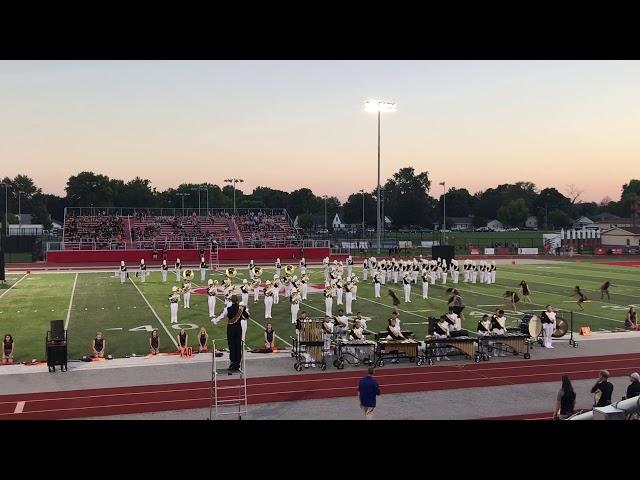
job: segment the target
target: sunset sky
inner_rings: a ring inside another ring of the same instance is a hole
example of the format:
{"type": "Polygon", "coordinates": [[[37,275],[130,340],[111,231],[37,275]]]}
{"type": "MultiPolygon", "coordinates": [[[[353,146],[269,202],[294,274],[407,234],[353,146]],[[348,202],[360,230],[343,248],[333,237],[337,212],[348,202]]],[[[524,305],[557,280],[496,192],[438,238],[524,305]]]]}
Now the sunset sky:
{"type": "Polygon", "coordinates": [[[247,192],[259,185],[290,191],[307,185],[318,195],[335,195],[343,201],[351,193],[363,188],[370,190],[376,186],[377,133],[376,115],[364,112],[364,103],[369,97],[396,101],[399,111],[382,115],[382,176],[383,180],[405,165],[428,171],[433,183],[431,194],[440,195],[439,181],[474,192],[503,183],[532,180],[539,188],[553,185],[564,193],[571,182],[584,191],[583,200],[599,201],[606,195],[618,200],[622,184],[640,173],[640,61],[18,61],[1,61],[0,66],[0,176],[28,173],[45,192],[62,194],[68,177],[85,169],[126,180],[139,176],[150,179],[159,190],[185,182],[222,184],[229,175],[245,179],[242,189],[247,192]]]}

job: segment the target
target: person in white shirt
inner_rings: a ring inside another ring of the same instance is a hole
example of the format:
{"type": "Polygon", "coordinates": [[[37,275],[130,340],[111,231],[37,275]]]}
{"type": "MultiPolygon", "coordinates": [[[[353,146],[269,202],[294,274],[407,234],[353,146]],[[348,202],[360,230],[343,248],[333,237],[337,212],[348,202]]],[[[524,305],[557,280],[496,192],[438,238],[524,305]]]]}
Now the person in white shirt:
{"type": "Polygon", "coordinates": [[[356,314],[356,316],[354,319],[354,321],[359,321],[365,331],[367,330],[367,321],[366,319],[362,317],[362,313],[359,310],[356,314]]]}
{"type": "Polygon", "coordinates": [[[459,275],[459,265],[457,260],[453,259],[452,262],[452,271],[451,269],[452,279],[453,283],[456,284],[458,283],[459,275]]]}
{"type": "Polygon", "coordinates": [[[490,283],[495,283],[496,279],[496,262],[492,260],[490,276],[491,274],[491,279],[490,283]]]}
{"type": "Polygon", "coordinates": [[[422,298],[424,299],[428,299],[429,278],[428,271],[424,268],[421,273],[422,285],[422,298]]]}
{"type": "Polygon", "coordinates": [[[334,328],[335,328],[337,333],[341,334],[341,335],[346,333],[348,329],[348,317],[344,315],[344,313],[342,309],[338,309],[338,314],[336,318],[336,322],[334,328]]]}
{"type": "MultiPolygon", "coordinates": [[[[450,337],[449,323],[448,323],[445,314],[435,323],[433,334],[435,338],[446,338],[450,337]]],[[[439,347],[435,349],[436,361],[440,361],[441,357],[445,360],[449,360],[448,356],[445,356],[447,349],[446,347],[439,347]]]]}
{"type": "Polygon", "coordinates": [[[333,335],[334,329],[334,325],[333,320],[331,316],[325,316],[324,321],[322,326],[323,330],[324,350],[326,355],[331,355],[330,349],[331,345],[331,340],[333,335]]]}
{"type": "Polygon", "coordinates": [[[374,287],[374,297],[377,298],[381,298],[380,293],[380,276],[377,272],[373,275],[374,287]]]}
{"type": "Polygon", "coordinates": [[[555,329],[556,323],[556,313],[550,305],[546,305],[545,310],[541,315],[541,319],[543,326],[543,346],[546,348],[554,348],[552,345],[552,336],[555,329]]]}
{"type": "Polygon", "coordinates": [[[327,315],[331,316],[332,314],[333,298],[335,294],[333,288],[330,284],[326,283],[324,291],[325,303],[325,315],[327,315]]]}
{"type": "Polygon", "coordinates": [[[144,259],[141,259],[140,264],[140,269],[139,273],[140,281],[144,283],[146,279],[146,273],[147,267],[145,263],[144,259]]]}
{"type": "Polygon", "coordinates": [[[301,276],[300,285],[302,300],[307,300],[309,276],[306,273],[301,276]]]}
{"type": "Polygon", "coordinates": [[[208,279],[207,294],[208,305],[209,317],[215,317],[215,308],[217,289],[217,280],[215,284],[213,279],[208,279]]]}
{"type": "Polygon", "coordinates": [[[190,309],[191,284],[191,283],[188,279],[183,282],[182,288],[183,296],[183,308],[188,309],[190,309]]]}
{"type": "Polygon", "coordinates": [[[347,277],[351,277],[352,273],[353,264],[353,260],[351,255],[349,255],[347,259],[347,277]]]}
{"type": "Polygon", "coordinates": [[[203,283],[206,277],[206,264],[205,257],[201,257],[200,268],[200,279],[203,283]]]}
{"type": "Polygon", "coordinates": [[[475,260],[473,262],[472,260],[471,277],[471,282],[475,284],[477,282],[478,270],[478,266],[475,260]]]}
{"type": "Polygon", "coordinates": [[[250,287],[247,279],[243,279],[242,284],[240,288],[241,292],[241,303],[246,306],[248,305],[249,291],[250,287]]]}
{"type": "Polygon", "coordinates": [[[181,263],[179,258],[177,258],[175,263],[175,267],[176,281],[178,282],[180,281],[181,273],[181,263]]]}
{"type": "Polygon", "coordinates": [[[403,278],[404,300],[405,302],[410,303],[411,301],[411,284],[412,280],[410,274],[409,276],[409,272],[407,272],[403,278]]]}
{"type": "Polygon", "coordinates": [[[296,288],[292,288],[290,297],[291,309],[291,313],[292,323],[295,325],[300,305],[301,297],[296,288]]]}
{"type": "Polygon", "coordinates": [[[343,281],[341,277],[338,277],[335,284],[336,290],[336,305],[342,305],[343,303],[343,281]]]}
{"type": "Polygon", "coordinates": [[[346,310],[347,314],[352,314],[352,307],[353,295],[352,293],[353,285],[349,280],[344,284],[346,310]]]}
{"type": "Polygon", "coordinates": [[[365,282],[368,278],[368,260],[365,258],[363,262],[363,279],[365,282]]]}
{"type": "Polygon", "coordinates": [[[127,275],[127,268],[124,261],[121,261],[120,268],[120,277],[121,283],[125,283],[127,275]]]}
{"type": "Polygon", "coordinates": [[[454,311],[453,307],[451,306],[450,306],[446,315],[447,320],[449,324],[449,328],[450,332],[457,331],[461,330],[461,321],[459,317],[454,311]]]}
{"type": "Polygon", "coordinates": [[[178,323],[178,310],[180,298],[178,291],[178,287],[174,286],[172,289],[172,293],[169,297],[170,307],[170,323],[178,323]]]}
{"type": "Polygon", "coordinates": [[[264,293],[265,317],[265,319],[271,319],[272,315],[271,313],[273,302],[273,297],[274,295],[270,280],[267,280],[265,284],[264,293]]]}
{"type": "Polygon", "coordinates": [[[280,276],[276,273],[273,277],[273,304],[275,305],[279,303],[279,295],[281,287],[280,276]]]}
{"type": "Polygon", "coordinates": [[[301,272],[301,276],[304,276],[306,273],[306,261],[304,257],[302,257],[299,263],[299,268],[301,272]]]}
{"type": "MultiPolygon", "coordinates": [[[[504,315],[504,311],[500,309],[497,309],[491,320],[491,327],[493,335],[505,335],[506,331],[506,318],[504,315]]],[[[499,352],[498,349],[494,348],[493,353],[493,357],[502,356],[507,356],[507,354],[503,352],[499,352]]],[[[503,344],[495,341],[494,345],[503,348],[503,344]]]]}
{"type": "Polygon", "coordinates": [[[168,267],[168,266],[165,259],[162,264],[161,269],[162,277],[162,281],[165,282],[167,281],[168,267]]]}
{"type": "Polygon", "coordinates": [[[275,263],[276,275],[280,276],[281,272],[282,265],[279,258],[278,257],[275,263]]]}

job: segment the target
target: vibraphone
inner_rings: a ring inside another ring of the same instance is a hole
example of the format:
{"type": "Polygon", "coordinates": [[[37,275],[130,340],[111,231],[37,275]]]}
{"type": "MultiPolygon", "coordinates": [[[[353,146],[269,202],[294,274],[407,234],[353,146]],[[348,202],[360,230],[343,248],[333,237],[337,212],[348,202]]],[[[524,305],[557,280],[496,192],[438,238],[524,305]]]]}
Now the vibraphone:
{"type": "Polygon", "coordinates": [[[367,340],[349,341],[343,338],[336,338],[335,343],[338,358],[332,364],[338,369],[343,369],[345,363],[357,365],[359,362],[368,363],[373,362],[375,357],[377,344],[373,341],[367,340]]]}
{"type": "Polygon", "coordinates": [[[326,370],[326,365],[324,347],[324,334],[322,326],[323,322],[323,318],[309,318],[301,322],[301,329],[297,337],[294,341],[292,355],[296,360],[294,367],[295,370],[300,371],[306,366],[318,364],[322,370],[326,370]]]}
{"type": "Polygon", "coordinates": [[[476,363],[480,361],[482,357],[481,352],[476,350],[477,339],[472,337],[464,336],[445,338],[437,338],[433,336],[427,336],[425,339],[425,345],[424,354],[418,364],[425,362],[432,366],[434,358],[445,356],[449,357],[454,356],[464,356],[467,358],[473,358],[476,363]],[[450,348],[455,351],[442,353],[450,348]]]}
{"type": "Polygon", "coordinates": [[[376,334],[377,342],[375,353],[375,365],[382,367],[385,359],[393,359],[397,361],[401,358],[406,358],[411,362],[420,361],[419,350],[420,343],[412,338],[413,332],[403,330],[402,335],[406,338],[395,340],[386,338],[388,332],[381,332],[376,334]]]}
{"type": "Polygon", "coordinates": [[[530,358],[530,348],[529,335],[521,333],[508,332],[503,335],[489,335],[483,336],[478,339],[478,346],[479,352],[482,356],[482,360],[488,361],[489,357],[488,353],[490,348],[499,351],[509,353],[513,353],[513,355],[523,355],[523,358],[528,359],[530,358]]]}

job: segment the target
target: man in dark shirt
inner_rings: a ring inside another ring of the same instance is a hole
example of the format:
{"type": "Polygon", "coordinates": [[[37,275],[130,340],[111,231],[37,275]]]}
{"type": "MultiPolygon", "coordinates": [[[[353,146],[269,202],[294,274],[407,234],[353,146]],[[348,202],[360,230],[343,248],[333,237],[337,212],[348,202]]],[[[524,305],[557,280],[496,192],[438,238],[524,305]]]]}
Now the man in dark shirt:
{"type": "Polygon", "coordinates": [[[235,371],[239,371],[242,358],[242,327],[241,320],[250,318],[245,306],[238,305],[238,299],[237,295],[232,295],[231,298],[232,305],[226,307],[220,315],[211,321],[216,324],[226,316],[228,320],[227,329],[227,342],[228,340],[230,362],[228,370],[229,376],[235,371]]]}
{"type": "Polygon", "coordinates": [[[609,376],[609,372],[606,370],[601,370],[599,373],[599,378],[598,382],[594,385],[590,392],[594,394],[594,407],[601,407],[606,406],[611,404],[611,399],[613,390],[613,386],[608,380],[609,376]]]}
{"type": "Polygon", "coordinates": [[[637,372],[635,372],[630,375],[630,380],[631,382],[627,389],[626,398],[632,398],[640,395],[640,374],[637,372]]]}
{"type": "Polygon", "coordinates": [[[358,388],[360,404],[365,416],[366,420],[373,420],[373,412],[376,406],[376,397],[381,394],[378,382],[373,377],[374,371],[374,367],[369,367],[367,376],[363,377],[359,382],[359,386],[358,388]]]}

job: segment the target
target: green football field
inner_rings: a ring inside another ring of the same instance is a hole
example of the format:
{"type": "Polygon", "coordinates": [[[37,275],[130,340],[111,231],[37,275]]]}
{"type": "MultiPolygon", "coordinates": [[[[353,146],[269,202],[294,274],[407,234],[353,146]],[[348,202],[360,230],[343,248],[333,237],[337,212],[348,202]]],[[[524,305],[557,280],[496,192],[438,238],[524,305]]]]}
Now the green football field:
{"type": "MultiPolygon", "coordinates": [[[[147,354],[149,331],[158,329],[161,339],[161,350],[167,352],[176,350],[177,328],[185,328],[189,333],[189,343],[195,347],[197,328],[205,326],[211,339],[221,339],[217,344],[218,348],[226,348],[226,321],[214,326],[209,319],[206,295],[191,294],[191,309],[185,309],[180,305],[178,325],[171,325],[168,298],[172,286],[176,285],[174,272],[169,272],[167,283],[162,283],[160,272],[154,270],[143,284],[134,275],[124,284],[110,272],[82,273],[42,273],[27,275],[8,274],[8,287],[0,287],[0,334],[11,333],[16,341],[16,361],[45,358],[45,338],[51,320],[60,319],[68,323],[69,359],[78,359],[91,353],[90,343],[98,330],[102,331],[107,341],[107,353],[117,357],[147,354]]],[[[505,308],[511,326],[517,326],[523,311],[541,311],[547,303],[564,311],[564,317],[568,319],[568,312],[575,311],[574,331],[587,324],[594,331],[615,330],[623,327],[625,313],[630,305],[637,305],[640,301],[640,268],[614,266],[583,262],[557,262],[552,264],[498,265],[496,284],[469,284],[460,282],[457,286],[466,303],[464,328],[474,331],[479,317],[501,306],[505,308]],[[512,312],[501,295],[508,289],[516,290],[523,279],[529,283],[533,304],[518,303],[518,312],[512,312]],[[580,312],[571,294],[574,285],[579,285],[592,302],[584,304],[584,312],[580,312]],[[611,301],[601,301],[599,287],[606,280],[612,281],[611,301]]],[[[448,295],[445,290],[451,283],[430,285],[428,301],[421,298],[421,281],[412,287],[412,302],[399,305],[402,329],[414,331],[417,338],[423,339],[427,330],[426,319],[430,316],[438,316],[446,311],[448,295]]],[[[389,287],[403,300],[402,286],[391,283],[381,286],[382,299],[374,299],[372,283],[360,281],[353,310],[369,318],[368,328],[373,331],[384,330],[391,310],[391,300],[387,293],[389,287]]],[[[280,304],[273,306],[272,319],[280,347],[288,348],[294,333],[288,299],[281,296],[280,304]]],[[[255,305],[251,294],[247,344],[249,348],[261,347],[265,324],[263,299],[255,305]]],[[[324,299],[321,293],[310,293],[309,299],[300,306],[311,316],[322,316],[324,312],[324,299]]],[[[322,269],[311,268],[311,285],[324,286],[322,269]]],[[[208,272],[207,278],[223,279],[222,272],[208,272]]],[[[274,269],[265,269],[262,280],[273,277],[274,269]]],[[[244,268],[233,282],[238,283],[248,274],[244,268]]],[[[219,299],[216,303],[216,313],[222,312],[223,304],[219,299]]],[[[358,265],[354,270],[362,280],[362,269],[358,265]]],[[[194,287],[201,284],[198,271],[194,287]]],[[[334,300],[334,315],[338,309],[334,300]]]]}

